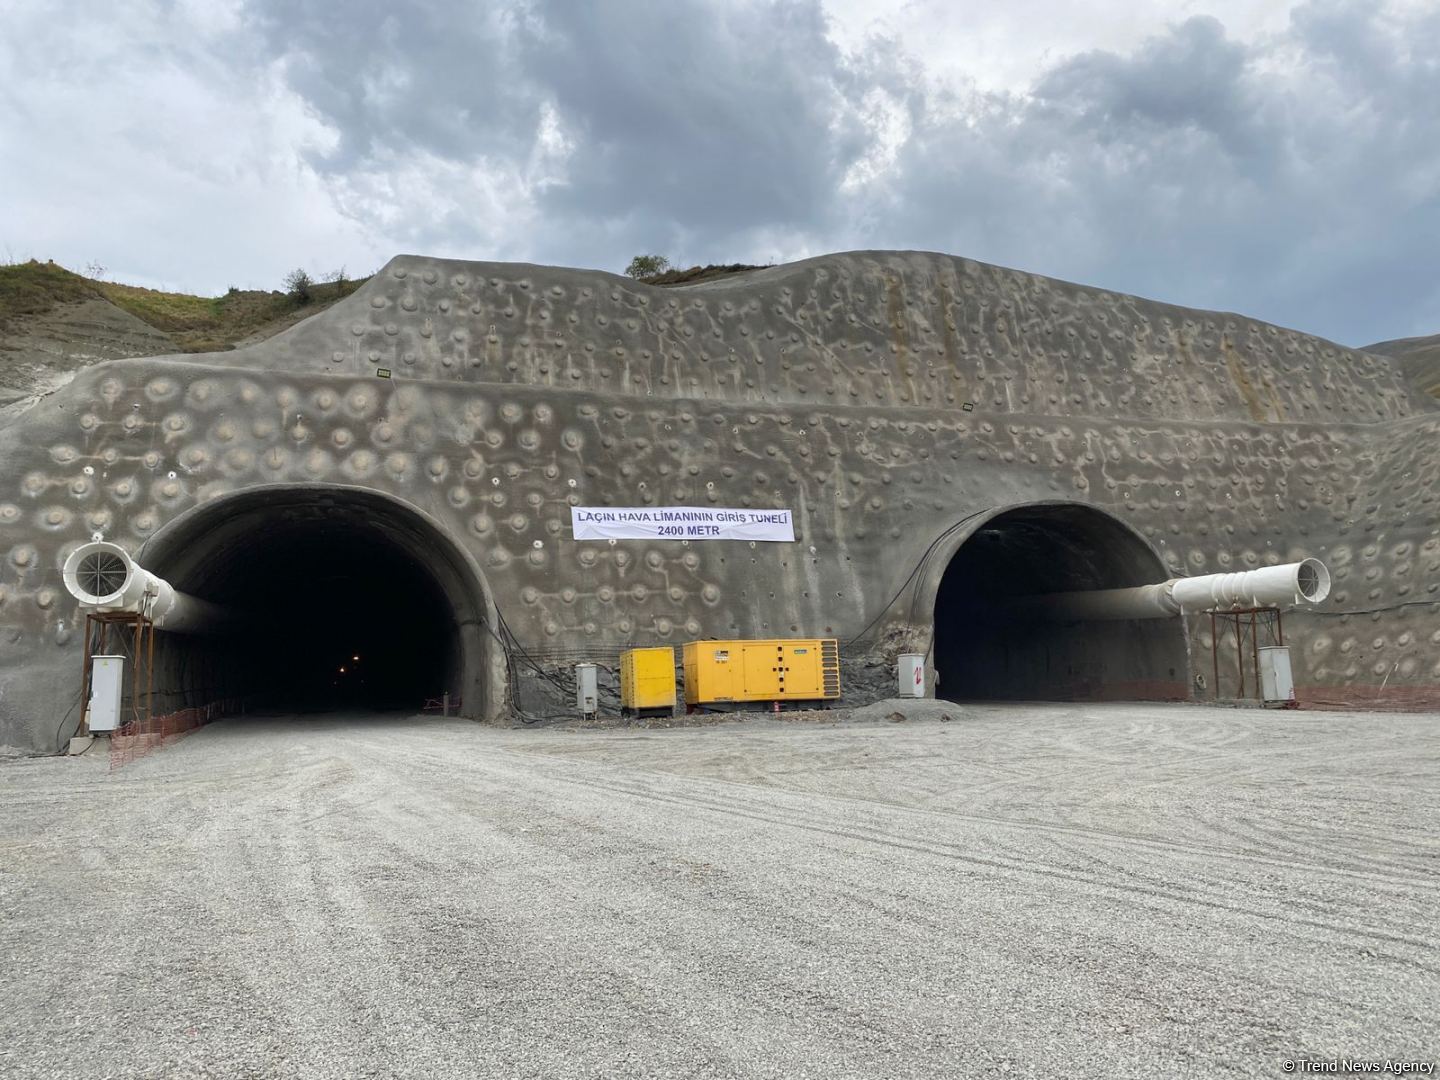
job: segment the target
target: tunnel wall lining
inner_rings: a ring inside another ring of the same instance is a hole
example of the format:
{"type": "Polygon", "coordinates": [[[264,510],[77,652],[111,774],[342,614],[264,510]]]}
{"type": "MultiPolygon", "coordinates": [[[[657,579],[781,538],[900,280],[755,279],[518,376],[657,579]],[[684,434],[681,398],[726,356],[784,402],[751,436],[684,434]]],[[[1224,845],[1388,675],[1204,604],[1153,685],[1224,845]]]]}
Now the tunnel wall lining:
{"type": "MultiPolygon", "coordinates": [[[[1071,500],[1042,500],[994,507],[965,517],[947,532],[942,532],[917,579],[911,604],[911,623],[924,627],[923,652],[931,662],[926,665],[927,695],[936,696],[941,659],[937,651],[942,583],[978,533],[1008,519],[1021,520],[1028,516],[1056,518],[1053,528],[1063,529],[1065,515],[1074,516],[1084,532],[1083,541],[1095,547],[1110,538],[1102,534],[1123,535],[1145,565],[1136,562],[1134,576],[1105,582],[1103,588],[1159,582],[1172,575],[1154,544],[1116,516],[1094,506],[1071,500]]],[[[1120,623],[1120,629],[1091,625],[1090,630],[1121,644],[1138,636],[1142,639],[1136,650],[1146,653],[1132,667],[1138,669],[1150,665],[1173,644],[1175,675],[1153,673],[1121,679],[1110,678],[1083,696],[1103,699],[1188,698],[1190,685],[1188,630],[1183,619],[1155,619],[1139,625],[1120,623]]],[[[1093,582],[1072,586],[1078,588],[1101,587],[1093,582]]],[[[1048,696],[1038,690],[1033,696],[1048,696]]]]}
{"type": "MultiPolygon", "coordinates": [[[[1119,517],[1163,553],[1169,572],[1199,574],[1319,556],[1335,571],[1335,590],[1320,612],[1287,619],[1300,687],[1380,704],[1440,697],[1440,523],[1440,419],[1434,402],[1409,393],[1387,361],[1236,316],[1179,309],[929,254],[868,253],[831,257],[671,292],[592,272],[401,257],[350,298],[266,343],[224,354],[96,364],[0,431],[0,744],[51,749],[59,710],[79,680],[78,612],[58,581],[64,554],[95,531],[134,549],[186,511],[220,497],[269,485],[348,484],[387,494],[423,512],[483,570],[497,608],[536,662],[557,671],[582,658],[604,661],[625,644],[678,644],[694,636],[854,636],[879,617],[875,631],[847,652],[846,697],[891,691],[893,655],[925,641],[927,621],[881,611],[960,509],[1071,499],[1119,517]],[[796,544],[579,543],[568,537],[568,505],[683,505],[791,507],[796,544]]],[[[1204,629],[1191,635],[1192,669],[1210,657],[1204,629]]]]}
{"type": "MultiPolygon", "coordinates": [[[[313,514],[342,504],[347,512],[371,511],[363,526],[402,540],[399,546],[433,577],[453,610],[460,647],[458,695],[465,701],[465,715],[492,720],[503,712],[507,697],[508,677],[506,658],[497,638],[485,628],[497,626],[495,605],[485,579],[472,554],[447,531],[443,524],[412,504],[393,495],[362,486],[327,483],[275,484],[223,495],[180,514],[144,542],[137,553],[142,563],[181,589],[194,589],[205,577],[203,561],[215,557],[216,531],[226,530],[228,540],[243,540],[252,534],[235,526],[240,517],[263,527],[269,515],[298,511],[313,514]]],[[[323,613],[324,595],[296,596],[294,611],[275,613],[280,618],[302,617],[300,612],[323,613]]],[[[342,514],[323,515],[340,528],[352,527],[342,514]]],[[[204,704],[186,700],[183,705],[204,704]]]]}

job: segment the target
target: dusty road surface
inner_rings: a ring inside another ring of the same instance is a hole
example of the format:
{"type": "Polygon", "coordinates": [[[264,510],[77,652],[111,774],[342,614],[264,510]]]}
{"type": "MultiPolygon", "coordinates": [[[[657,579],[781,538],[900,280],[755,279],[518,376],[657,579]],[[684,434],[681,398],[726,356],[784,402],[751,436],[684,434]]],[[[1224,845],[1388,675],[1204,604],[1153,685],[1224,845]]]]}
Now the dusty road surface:
{"type": "Polygon", "coordinates": [[[101,758],[16,761],[0,768],[0,1075],[22,1077],[591,1077],[1282,1076],[1286,1057],[1434,1061],[1440,1054],[1440,717],[1236,711],[1184,706],[970,707],[917,703],[906,722],[796,723],[765,721],[677,730],[497,730],[459,721],[354,717],[225,721],[112,773],[101,758]]]}

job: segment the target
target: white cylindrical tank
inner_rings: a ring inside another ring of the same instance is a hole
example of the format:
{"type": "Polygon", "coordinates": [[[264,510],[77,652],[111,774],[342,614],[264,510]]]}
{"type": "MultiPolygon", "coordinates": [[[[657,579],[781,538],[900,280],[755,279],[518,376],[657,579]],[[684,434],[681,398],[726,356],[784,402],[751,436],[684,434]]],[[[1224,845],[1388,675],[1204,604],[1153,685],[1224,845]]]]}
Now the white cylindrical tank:
{"type": "Polygon", "coordinates": [[[1069,592],[1022,598],[1014,603],[1016,613],[1051,618],[1092,619],[1100,620],[1164,618],[1187,612],[1223,611],[1321,602],[1329,595],[1331,580],[1328,570],[1321,561],[1308,557],[1300,562],[1261,568],[1256,570],[1173,579],[1156,584],[1127,588],[1069,592]]]}
{"type": "Polygon", "coordinates": [[[146,616],[157,629],[185,633],[211,632],[222,628],[229,619],[226,609],[174,589],[168,582],[140,566],[125,549],[116,544],[95,540],[80,546],[65,560],[61,575],[66,588],[85,609],[101,612],[134,612],[146,616]]]}
{"type": "Polygon", "coordinates": [[[898,693],[900,697],[923,698],[926,692],[925,667],[925,657],[921,654],[901,654],[898,658],[897,674],[898,678],[898,693]]]}
{"type": "Polygon", "coordinates": [[[580,663],[575,665],[576,683],[576,708],[585,716],[593,716],[598,713],[598,686],[596,665],[592,663],[580,663]]]}

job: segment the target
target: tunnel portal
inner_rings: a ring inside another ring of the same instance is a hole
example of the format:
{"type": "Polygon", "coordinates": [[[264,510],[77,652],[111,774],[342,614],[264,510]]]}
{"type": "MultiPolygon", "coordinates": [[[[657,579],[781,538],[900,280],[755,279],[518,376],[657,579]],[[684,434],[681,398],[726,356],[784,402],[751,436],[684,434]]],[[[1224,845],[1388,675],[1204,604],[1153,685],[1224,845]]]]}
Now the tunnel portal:
{"type": "Polygon", "coordinates": [[[458,691],[465,716],[498,719],[523,706],[567,711],[574,663],[618,664],[621,650],[713,638],[817,637],[842,641],[844,702],[859,706],[896,691],[896,655],[929,653],[924,683],[955,699],[1214,697],[1210,627],[1199,617],[1018,626],[1006,616],[1025,593],[1159,583],[1171,571],[1206,577],[1314,554],[1334,561],[1334,593],[1283,620],[1300,702],[1433,709],[1440,701],[1431,592],[1440,553],[1433,512],[1440,405],[1379,357],[1237,315],[1195,311],[929,252],[852,252],[668,287],[589,270],[399,255],[343,299],[269,338],[221,352],[86,362],[34,403],[0,407],[0,752],[54,752],[81,724],[87,614],[63,580],[67,559],[98,534],[195,599],[273,607],[268,624],[225,639],[158,628],[155,713],[209,709],[228,692],[301,703],[330,675],[330,702],[402,700],[458,691]],[[574,509],[672,506],[791,511],[795,543],[692,542],[655,535],[576,540],[574,509]],[[391,665],[340,693],[338,668],[354,654],[391,665]],[[1374,540],[1362,543],[1344,507],[1364,507],[1374,540]]]}
{"type": "Polygon", "coordinates": [[[483,628],[487,597],[467,560],[422,515],[388,497],[357,488],[298,488],[255,490],[202,506],[146,545],[141,557],[177,587],[236,613],[237,625],[226,635],[161,634],[156,670],[164,708],[239,700],[247,710],[310,712],[338,710],[416,710],[447,692],[471,715],[485,715],[493,660],[483,628]]]}
{"type": "Polygon", "coordinates": [[[1015,598],[1046,593],[1133,586],[1157,582],[1169,577],[1161,560],[1145,541],[1109,514],[1076,504],[1038,504],[998,513],[973,532],[952,556],[939,585],[934,612],[934,656],[937,696],[951,700],[1045,700],[1170,699],[1187,697],[1187,664],[1183,622],[1181,618],[1117,621],[1039,621],[1016,618],[1010,603],[1015,598]]]}

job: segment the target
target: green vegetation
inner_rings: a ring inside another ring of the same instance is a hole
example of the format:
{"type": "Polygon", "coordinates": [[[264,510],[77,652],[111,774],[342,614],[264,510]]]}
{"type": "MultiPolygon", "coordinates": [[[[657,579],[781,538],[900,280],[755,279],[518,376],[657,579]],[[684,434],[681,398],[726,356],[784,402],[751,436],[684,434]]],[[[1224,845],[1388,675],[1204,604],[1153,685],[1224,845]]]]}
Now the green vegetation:
{"type": "Polygon", "coordinates": [[[667,257],[660,255],[639,255],[634,258],[624,272],[627,276],[647,284],[656,285],[683,285],[763,268],[752,264],[710,264],[702,267],[697,265],[686,269],[672,267],[667,257]]]}
{"type": "Polygon", "coordinates": [[[635,256],[624,272],[628,276],[639,281],[647,281],[670,269],[669,259],[662,255],[649,254],[635,256]]]}
{"type": "Polygon", "coordinates": [[[294,270],[287,274],[284,280],[285,289],[291,299],[302,305],[309,303],[312,298],[312,291],[315,282],[303,267],[294,270]]]}
{"type": "Polygon", "coordinates": [[[117,306],[171,336],[183,352],[219,351],[231,348],[239,342],[294,314],[302,306],[316,310],[352,293],[361,282],[345,282],[308,286],[307,301],[289,293],[231,289],[222,297],[206,298],[109,283],[98,283],[100,291],[117,306]]]}
{"type": "MultiPolygon", "coordinates": [[[[94,276],[82,276],[54,263],[31,261],[0,266],[0,330],[19,318],[41,315],[59,305],[89,299],[104,299],[169,336],[181,352],[225,351],[250,338],[264,337],[351,294],[368,279],[349,280],[343,267],[325,274],[326,281],[317,282],[301,267],[284,278],[285,291],[242,290],[232,285],[222,297],[205,297],[169,292],[99,280],[104,268],[94,264],[88,268],[94,276]]],[[[672,268],[664,255],[637,256],[626,271],[634,279],[658,286],[684,285],[761,268],[743,263],[672,268]]]]}
{"type": "Polygon", "coordinates": [[[341,270],[330,276],[335,279],[323,284],[308,282],[304,298],[278,291],[241,290],[232,286],[224,296],[211,298],[162,291],[92,279],[74,273],[56,264],[33,261],[0,266],[0,328],[18,317],[40,315],[61,304],[100,297],[170,336],[182,352],[226,351],[248,337],[275,331],[298,315],[303,306],[307,315],[355,291],[364,282],[347,280],[341,270]]]}
{"type": "Polygon", "coordinates": [[[703,266],[693,266],[687,269],[672,269],[645,280],[649,284],[664,286],[690,284],[705,280],[717,278],[764,268],[756,265],[735,263],[726,265],[714,264],[703,266]]]}
{"type": "Polygon", "coordinates": [[[55,264],[31,261],[0,266],[0,328],[16,317],[42,314],[59,304],[92,298],[98,295],[94,283],[55,264]]]}

